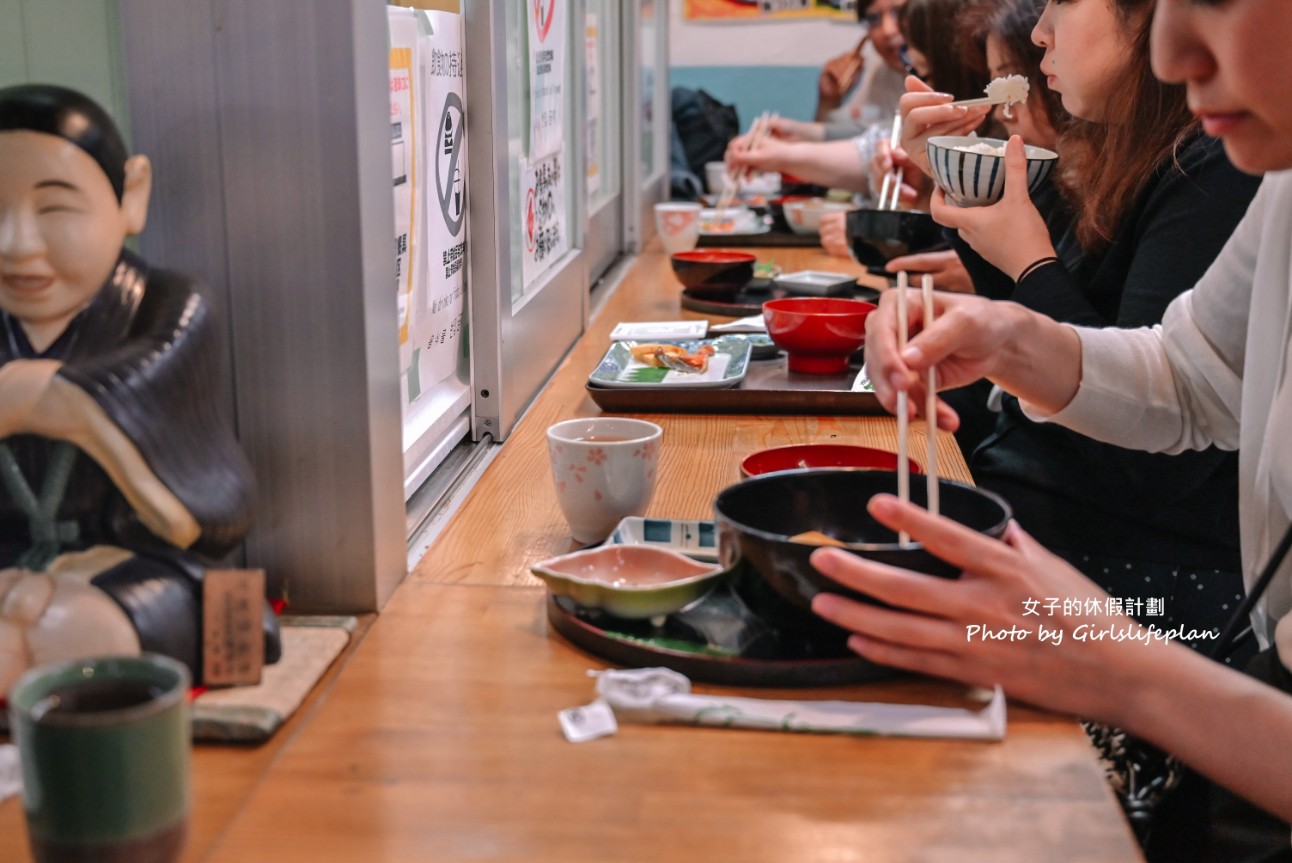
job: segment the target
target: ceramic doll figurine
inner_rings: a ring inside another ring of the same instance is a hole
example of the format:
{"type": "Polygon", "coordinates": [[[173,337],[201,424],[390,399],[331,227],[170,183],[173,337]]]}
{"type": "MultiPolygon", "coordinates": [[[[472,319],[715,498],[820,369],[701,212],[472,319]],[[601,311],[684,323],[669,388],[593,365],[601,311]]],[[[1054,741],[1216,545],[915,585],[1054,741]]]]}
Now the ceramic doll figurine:
{"type": "MultiPolygon", "coordinates": [[[[211,311],[189,276],[151,267],[122,244],[144,227],[151,185],[151,168],[146,156],[129,156],[116,126],[99,106],[75,91],[41,84],[0,88],[0,695],[27,665],[87,653],[149,650],[178,658],[201,680],[201,581],[205,566],[232,551],[250,526],[252,483],[247,463],[219,409],[219,353],[211,311]]],[[[267,607],[264,619],[267,662],[278,659],[278,633],[267,607]]]]}

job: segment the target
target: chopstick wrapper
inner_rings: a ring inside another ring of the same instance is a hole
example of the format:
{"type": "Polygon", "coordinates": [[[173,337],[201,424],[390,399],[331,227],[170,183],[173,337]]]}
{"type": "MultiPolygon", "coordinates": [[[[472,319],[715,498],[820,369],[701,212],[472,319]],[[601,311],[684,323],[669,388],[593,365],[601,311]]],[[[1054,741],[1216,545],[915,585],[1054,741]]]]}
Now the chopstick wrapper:
{"type": "Polygon", "coordinates": [[[1004,739],[1006,724],[1006,702],[1002,689],[997,685],[988,704],[980,710],[919,705],[833,701],[794,701],[692,694],[690,679],[665,667],[640,669],[589,671],[597,680],[596,689],[600,699],[609,705],[618,721],[649,723],[674,723],[787,731],[923,738],[945,738],[996,741],[1004,739]]]}
{"type": "Polygon", "coordinates": [[[12,744],[0,744],[0,801],[18,793],[21,789],[21,776],[17,746],[12,744]]]}

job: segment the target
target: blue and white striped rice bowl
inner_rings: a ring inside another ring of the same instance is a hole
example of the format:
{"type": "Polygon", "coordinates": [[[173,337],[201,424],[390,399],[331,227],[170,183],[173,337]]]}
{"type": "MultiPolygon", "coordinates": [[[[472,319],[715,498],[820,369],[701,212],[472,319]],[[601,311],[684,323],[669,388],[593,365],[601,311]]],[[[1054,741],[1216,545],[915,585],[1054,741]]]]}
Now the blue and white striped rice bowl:
{"type": "MultiPolygon", "coordinates": [[[[926,142],[926,151],[935,183],[954,204],[964,207],[982,206],[996,203],[1003,195],[1006,171],[1003,150],[1006,142],[999,139],[968,136],[936,136],[926,142]],[[970,152],[966,149],[976,145],[986,145],[1002,149],[1002,155],[970,152]]],[[[1026,145],[1029,193],[1034,193],[1052,171],[1057,159],[1057,153],[1043,148],[1026,145]]]]}

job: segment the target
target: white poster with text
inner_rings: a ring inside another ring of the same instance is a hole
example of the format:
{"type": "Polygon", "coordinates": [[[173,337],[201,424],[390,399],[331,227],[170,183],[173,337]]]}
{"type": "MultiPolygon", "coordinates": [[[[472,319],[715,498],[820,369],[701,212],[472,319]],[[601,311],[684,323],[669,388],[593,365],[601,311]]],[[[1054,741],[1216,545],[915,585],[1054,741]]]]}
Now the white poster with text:
{"type": "Polygon", "coordinates": [[[462,341],[466,300],[467,157],[465,135],[465,74],[461,16],[451,12],[429,11],[424,13],[433,32],[421,38],[426,161],[423,189],[427,284],[423,307],[418,310],[418,382],[421,389],[428,389],[457,370],[462,341]]]}
{"type": "Polygon", "coordinates": [[[522,278],[526,290],[568,250],[569,244],[566,214],[564,163],[563,151],[536,161],[521,158],[521,220],[524,248],[522,254],[522,278]]]}
{"type": "Polygon", "coordinates": [[[562,149],[564,142],[563,138],[566,35],[568,0],[526,0],[529,38],[530,133],[528,154],[531,162],[550,156],[562,149]]]}

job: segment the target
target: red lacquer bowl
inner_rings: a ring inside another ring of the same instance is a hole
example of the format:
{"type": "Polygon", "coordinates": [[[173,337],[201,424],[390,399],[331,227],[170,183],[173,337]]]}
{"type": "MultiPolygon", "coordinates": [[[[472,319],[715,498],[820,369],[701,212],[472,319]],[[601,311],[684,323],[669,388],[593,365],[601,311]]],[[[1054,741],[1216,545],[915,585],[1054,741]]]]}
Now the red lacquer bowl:
{"type": "Polygon", "coordinates": [[[848,371],[848,357],[863,346],[865,337],[865,319],[877,306],[858,300],[837,298],[800,297],[774,300],[763,303],[763,314],[770,338],[788,354],[788,367],[791,372],[810,374],[840,374],[848,371]]]}
{"type": "MultiPolygon", "coordinates": [[[[892,452],[861,446],[841,444],[807,444],[776,447],[753,453],[742,461],[740,467],[742,475],[747,477],[785,470],[838,467],[896,471],[898,463],[897,455],[892,452]]],[[[912,459],[908,459],[910,473],[922,473],[920,466],[912,459]]]]}

